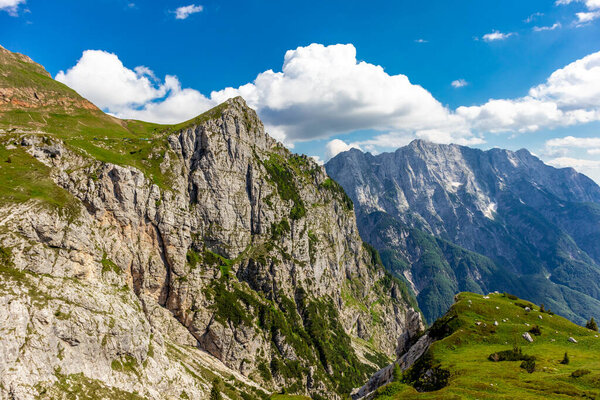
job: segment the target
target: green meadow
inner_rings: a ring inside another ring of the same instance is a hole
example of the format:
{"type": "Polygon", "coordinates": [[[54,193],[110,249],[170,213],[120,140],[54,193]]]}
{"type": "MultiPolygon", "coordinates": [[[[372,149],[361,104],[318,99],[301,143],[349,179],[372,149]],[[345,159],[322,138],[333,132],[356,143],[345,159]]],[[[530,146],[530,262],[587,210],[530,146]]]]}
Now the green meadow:
{"type": "Polygon", "coordinates": [[[461,293],[443,321],[449,335],[431,345],[432,366],[448,371],[447,385],[438,391],[418,392],[407,379],[410,370],[396,376],[395,382],[378,389],[375,398],[379,400],[394,399],[525,399],[600,398],[600,339],[597,332],[574,324],[562,317],[548,312],[541,312],[540,307],[504,294],[491,294],[487,297],[471,293],[461,293]],[[520,366],[524,361],[492,361],[489,356],[504,350],[510,350],[519,347],[523,355],[535,357],[535,370],[530,373],[520,366]],[[535,331],[534,326],[539,328],[540,336],[530,333],[534,341],[530,343],[521,336],[531,330],[535,331]],[[569,359],[568,365],[561,363],[566,352],[569,359]],[[526,311],[525,306],[531,307],[531,311],[526,311]],[[568,340],[571,336],[577,343],[568,340]]]}

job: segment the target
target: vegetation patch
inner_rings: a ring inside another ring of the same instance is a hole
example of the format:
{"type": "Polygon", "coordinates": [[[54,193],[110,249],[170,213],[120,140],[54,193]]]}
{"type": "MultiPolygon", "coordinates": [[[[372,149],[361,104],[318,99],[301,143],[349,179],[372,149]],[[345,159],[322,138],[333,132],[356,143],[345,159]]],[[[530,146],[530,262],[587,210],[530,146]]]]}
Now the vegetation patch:
{"type": "Polygon", "coordinates": [[[349,196],[345,192],[341,185],[340,185],[334,180],[328,177],[321,183],[320,187],[331,192],[341,203],[347,211],[353,210],[353,203],[349,196]]]}
{"type": "Polygon", "coordinates": [[[427,351],[408,369],[404,373],[401,379],[402,383],[408,384],[414,387],[418,392],[427,392],[439,390],[447,385],[450,375],[450,371],[441,367],[439,363],[434,360],[433,354],[429,351],[427,351]]]}
{"type": "Polygon", "coordinates": [[[269,176],[272,183],[276,185],[278,193],[281,199],[285,201],[293,201],[293,206],[290,212],[290,218],[293,220],[297,220],[303,217],[306,213],[306,209],[295,182],[293,171],[285,162],[282,156],[271,154],[269,159],[265,160],[263,164],[269,176]]]}
{"type": "Polygon", "coordinates": [[[111,271],[117,274],[121,273],[121,268],[117,265],[111,260],[107,258],[107,254],[105,252],[101,261],[102,267],[102,274],[104,274],[110,271],[111,271]]]}
{"type": "Polygon", "coordinates": [[[115,371],[125,373],[133,373],[139,376],[138,365],[137,360],[133,356],[129,355],[123,355],[118,359],[114,359],[111,363],[111,368],[115,371]]]}
{"type": "Polygon", "coordinates": [[[587,369],[577,369],[571,373],[571,377],[576,378],[578,378],[587,375],[591,373],[591,371],[587,369]]]}

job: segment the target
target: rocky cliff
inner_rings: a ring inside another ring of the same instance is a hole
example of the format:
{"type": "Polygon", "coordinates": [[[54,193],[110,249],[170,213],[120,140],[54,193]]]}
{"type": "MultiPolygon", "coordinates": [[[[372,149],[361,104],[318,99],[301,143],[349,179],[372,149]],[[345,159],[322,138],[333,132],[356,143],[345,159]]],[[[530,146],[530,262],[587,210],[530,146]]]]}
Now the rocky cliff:
{"type": "Polygon", "coordinates": [[[600,188],[593,181],[571,169],[556,169],[548,166],[525,150],[514,152],[497,149],[483,151],[455,145],[440,145],[417,140],[393,153],[385,153],[375,156],[354,150],[340,154],[328,162],[326,167],[329,174],[342,185],[356,205],[360,231],[364,239],[380,250],[387,267],[410,282],[423,311],[430,321],[443,314],[452,302],[453,295],[464,290],[486,293],[494,290],[511,291],[537,302],[545,302],[554,310],[578,322],[600,313],[600,262],[598,241],[600,237],[600,188]]]}
{"type": "Polygon", "coordinates": [[[364,382],[369,373],[386,364],[405,330],[423,328],[408,289],[384,270],[375,251],[360,240],[350,199],[322,168],[307,157],[294,155],[266,134],[260,120],[241,98],[232,99],[192,120],[172,127],[109,118],[42,72],[38,65],[3,49],[0,76],[4,93],[34,94],[39,98],[69,98],[67,110],[61,102],[34,103],[27,110],[10,100],[1,104],[0,184],[7,189],[0,196],[0,321],[0,397],[22,399],[102,392],[105,397],[203,398],[219,376],[221,389],[231,398],[260,398],[275,390],[311,394],[316,398],[335,398],[364,382]],[[19,74],[35,74],[33,80],[19,80],[19,74]]]}

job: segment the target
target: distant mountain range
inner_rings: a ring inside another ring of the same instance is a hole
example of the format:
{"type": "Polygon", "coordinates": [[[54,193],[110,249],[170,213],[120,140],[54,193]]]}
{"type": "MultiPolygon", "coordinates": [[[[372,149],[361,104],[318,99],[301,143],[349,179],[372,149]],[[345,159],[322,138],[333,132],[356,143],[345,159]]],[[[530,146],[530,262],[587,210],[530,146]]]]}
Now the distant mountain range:
{"type": "Polygon", "coordinates": [[[361,237],[380,251],[384,263],[389,270],[409,283],[427,320],[431,322],[444,313],[452,303],[454,295],[461,290],[483,293],[495,290],[511,292],[546,306],[578,323],[594,315],[600,315],[600,187],[590,179],[570,168],[557,169],[547,165],[526,150],[512,151],[497,149],[484,151],[456,145],[443,145],[416,140],[394,152],[374,155],[354,149],[337,155],[326,164],[327,173],[339,182],[354,202],[361,237]]]}

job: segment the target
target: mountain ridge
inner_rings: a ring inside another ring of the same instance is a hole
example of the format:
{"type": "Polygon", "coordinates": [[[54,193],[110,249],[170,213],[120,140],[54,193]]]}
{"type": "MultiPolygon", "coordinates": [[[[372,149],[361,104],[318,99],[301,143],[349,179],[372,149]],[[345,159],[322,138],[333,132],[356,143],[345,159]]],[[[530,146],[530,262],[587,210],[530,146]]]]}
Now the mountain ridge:
{"type": "MultiPolygon", "coordinates": [[[[498,149],[484,151],[456,145],[442,145],[418,140],[393,152],[374,156],[355,149],[337,155],[326,164],[327,173],[341,184],[354,202],[362,236],[384,254],[394,252],[403,265],[403,277],[409,281],[410,263],[407,259],[420,259],[415,249],[407,250],[407,243],[401,243],[412,228],[491,259],[497,268],[538,288],[543,287],[555,310],[578,322],[598,313],[598,290],[593,283],[599,276],[597,241],[600,237],[599,218],[600,188],[592,180],[570,169],[556,169],[545,164],[526,150],[515,152],[498,149]],[[369,221],[382,212],[405,227],[393,234],[386,234],[369,221]]],[[[429,287],[438,292],[420,301],[421,305],[431,303],[431,308],[421,306],[430,322],[443,313],[455,293],[468,287],[457,288],[457,279],[439,272],[440,283],[429,287]]],[[[447,256],[429,239],[428,247],[435,258],[430,264],[445,265],[447,256]]],[[[523,296],[527,293],[517,285],[505,288],[523,296]]],[[[387,268],[392,269],[389,256],[387,268]]]]}

